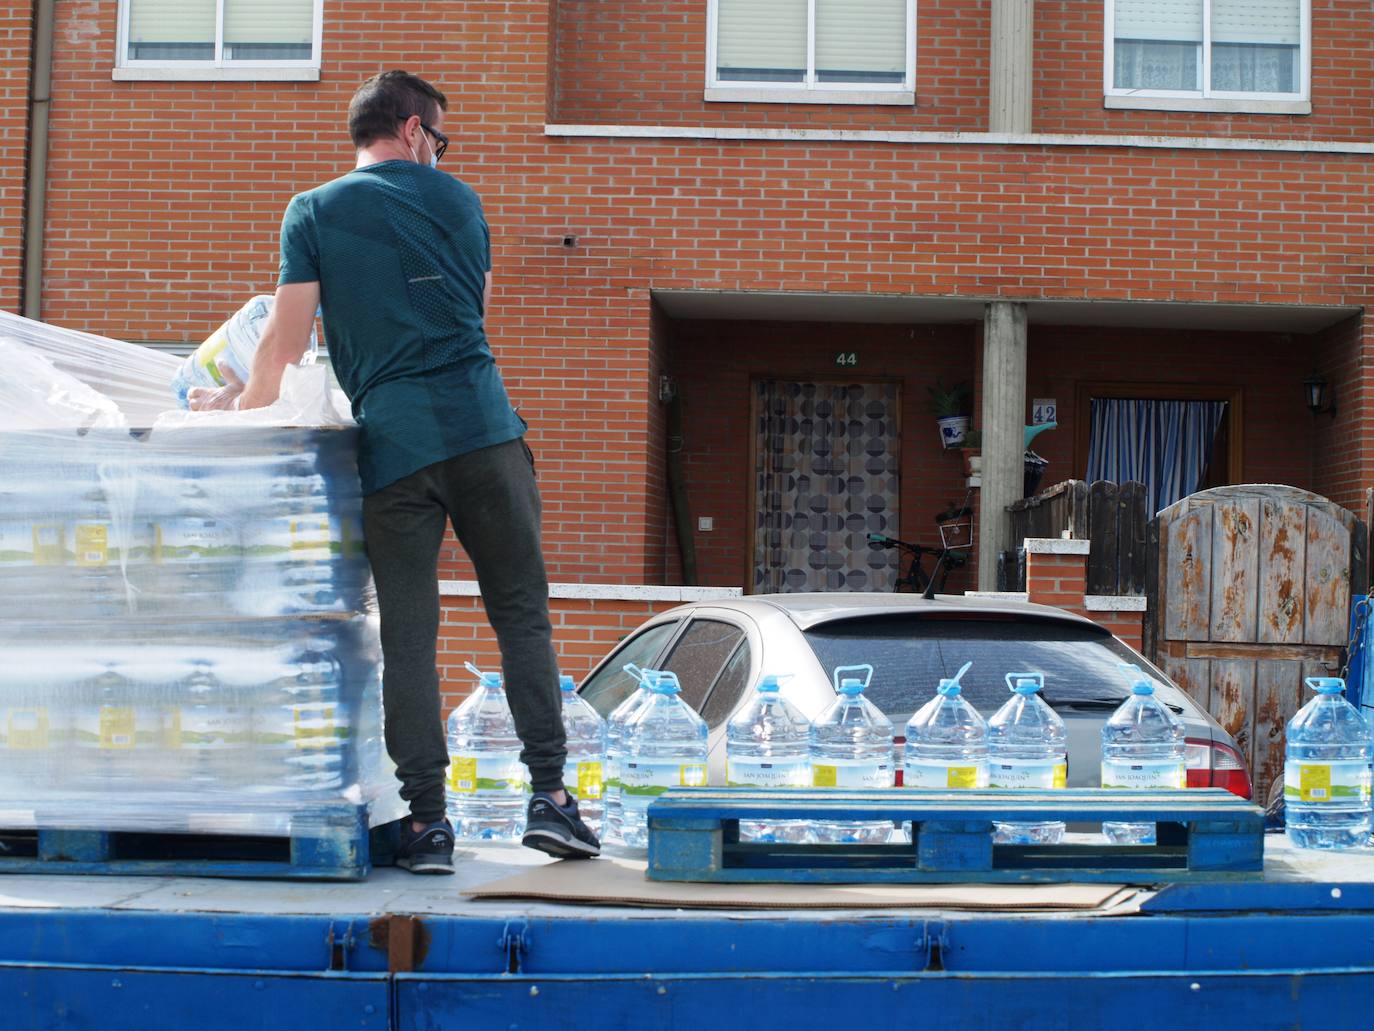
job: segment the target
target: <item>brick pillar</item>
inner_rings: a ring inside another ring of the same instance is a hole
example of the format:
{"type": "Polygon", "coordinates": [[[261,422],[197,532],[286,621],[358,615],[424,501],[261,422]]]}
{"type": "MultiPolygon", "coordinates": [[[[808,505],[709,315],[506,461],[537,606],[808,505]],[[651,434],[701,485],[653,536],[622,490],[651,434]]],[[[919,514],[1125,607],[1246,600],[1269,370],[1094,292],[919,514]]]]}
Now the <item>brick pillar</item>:
{"type": "Polygon", "coordinates": [[[1137,651],[1142,647],[1145,599],[1134,597],[1086,597],[1086,566],[1091,542],[1083,540],[1046,539],[1026,539],[1027,601],[1056,607],[1093,619],[1137,651]]]}

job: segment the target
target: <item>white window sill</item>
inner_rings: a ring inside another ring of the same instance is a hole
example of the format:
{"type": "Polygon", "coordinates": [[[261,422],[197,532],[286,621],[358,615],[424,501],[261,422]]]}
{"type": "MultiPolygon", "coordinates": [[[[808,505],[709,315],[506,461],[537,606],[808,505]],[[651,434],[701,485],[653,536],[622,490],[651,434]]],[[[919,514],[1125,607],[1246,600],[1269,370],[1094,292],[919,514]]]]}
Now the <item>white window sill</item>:
{"type": "Polygon", "coordinates": [[[1131,109],[1188,112],[1275,114],[1282,115],[1310,115],[1312,109],[1310,100],[1284,100],[1172,97],[1132,95],[1105,95],[1103,106],[1107,109],[1131,109]]]}
{"type": "Polygon", "coordinates": [[[814,104],[899,105],[911,106],[915,104],[915,92],[898,90],[828,90],[760,87],[707,87],[704,92],[704,99],[709,102],[814,104]]]}
{"type": "Polygon", "coordinates": [[[219,67],[125,66],[112,69],[112,80],[117,81],[320,81],[320,71],[318,67],[265,67],[261,66],[219,67]]]}

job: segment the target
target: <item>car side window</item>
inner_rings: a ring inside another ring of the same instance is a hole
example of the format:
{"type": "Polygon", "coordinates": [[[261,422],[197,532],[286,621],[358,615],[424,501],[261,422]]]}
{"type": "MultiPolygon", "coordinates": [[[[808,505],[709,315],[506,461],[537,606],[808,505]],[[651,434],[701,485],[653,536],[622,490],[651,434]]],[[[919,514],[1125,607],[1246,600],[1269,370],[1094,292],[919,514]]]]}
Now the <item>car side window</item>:
{"type": "Polygon", "coordinates": [[[678,620],[648,627],[626,640],[596,673],[581,688],[580,693],[604,718],[639,686],[639,682],[622,668],[628,663],[643,667],[650,666],[679,626],[678,620]]]}
{"type": "Polygon", "coordinates": [[[681,687],[681,697],[695,710],[700,712],[705,699],[745,635],[741,628],[722,621],[706,619],[695,619],[675,643],[662,668],[677,674],[681,687]]]}
{"type": "Polygon", "coordinates": [[[751,660],[751,651],[748,640],[744,639],[740,642],[718,678],[701,711],[701,715],[709,727],[713,728],[724,722],[734,711],[748,683],[751,660]]]}

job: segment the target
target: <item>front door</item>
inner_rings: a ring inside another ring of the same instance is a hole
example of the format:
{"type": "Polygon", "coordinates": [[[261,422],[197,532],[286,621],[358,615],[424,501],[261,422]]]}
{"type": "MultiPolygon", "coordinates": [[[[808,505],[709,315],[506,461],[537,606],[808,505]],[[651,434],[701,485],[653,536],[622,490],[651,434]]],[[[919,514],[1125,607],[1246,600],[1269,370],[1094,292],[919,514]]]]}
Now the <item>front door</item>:
{"type": "Polygon", "coordinates": [[[891,591],[897,575],[897,551],[871,549],[866,542],[869,533],[899,536],[899,385],[894,382],[807,382],[761,379],[753,382],[754,478],[753,488],[751,593],[814,591],[891,591]]]}

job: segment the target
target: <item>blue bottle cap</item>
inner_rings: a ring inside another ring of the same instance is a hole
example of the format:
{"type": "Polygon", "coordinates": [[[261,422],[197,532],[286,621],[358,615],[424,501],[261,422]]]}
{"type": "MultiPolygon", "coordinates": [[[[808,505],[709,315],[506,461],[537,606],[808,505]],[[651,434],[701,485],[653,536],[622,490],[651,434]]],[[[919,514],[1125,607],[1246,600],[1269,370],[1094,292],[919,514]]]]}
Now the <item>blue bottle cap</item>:
{"type": "Polygon", "coordinates": [[[570,693],[575,691],[576,685],[574,678],[569,675],[560,675],[559,680],[560,689],[564,692],[570,693]]]}
{"type": "Polygon", "coordinates": [[[498,672],[485,672],[479,669],[471,662],[465,662],[465,668],[471,673],[478,678],[480,686],[488,688],[500,688],[502,685],[502,675],[498,672]]]}
{"type": "Polygon", "coordinates": [[[673,695],[680,692],[680,684],[677,675],[671,672],[657,672],[651,688],[656,694],[673,695]]]}
{"type": "Polygon", "coordinates": [[[1345,689],[1345,681],[1337,677],[1310,677],[1305,679],[1306,685],[1321,694],[1326,695],[1342,694],[1345,689]]]}
{"type": "Polygon", "coordinates": [[[1149,695],[1154,693],[1154,684],[1144,672],[1135,664],[1121,663],[1119,667],[1131,686],[1132,693],[1136,695],[1149,695]]]}
{"type": "Polygon", "coordinates": [[[1011,692],[1027,696],[1032,695],[1043,689],[1044,677],[1042,673],[1023,672],[1019,673],[1007,673],[1004,678],[1011,692]]]}
{"type": "Polygon", "coordinates": [[[780,689],[782,678],[777,675],[770,674],[763,677],[759,683],[757,689],[761,693],[777,693],[780,689]]]}
{"type": "Polygon", "coordinates": [[[864,684],[861,680],[853,678],[847,678],[840,681],[839,692],[848,697],[854,697],[862,694],[864,688],[864,684]]]}
{"type": "Polygon", "coordinates": [[[962,677],[972,666],[972,662],[968,661],[960,668],[952,678],[942,679],[937,688],[938,693],[947,697],[954,697],[959,695],[961,690],[960,682],[962,677]]]}

